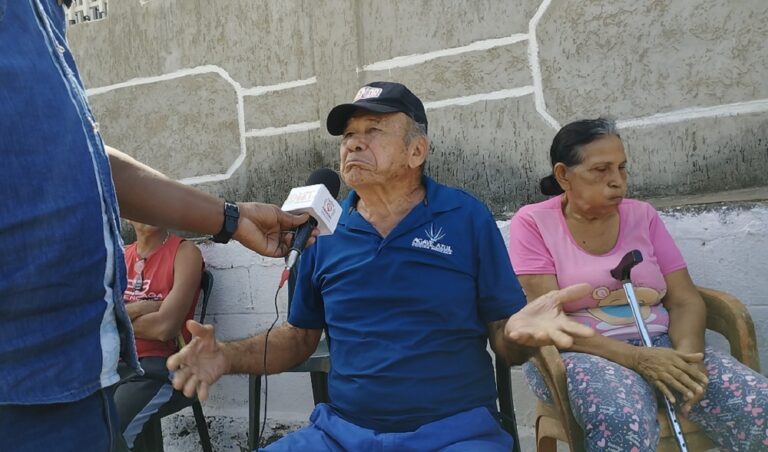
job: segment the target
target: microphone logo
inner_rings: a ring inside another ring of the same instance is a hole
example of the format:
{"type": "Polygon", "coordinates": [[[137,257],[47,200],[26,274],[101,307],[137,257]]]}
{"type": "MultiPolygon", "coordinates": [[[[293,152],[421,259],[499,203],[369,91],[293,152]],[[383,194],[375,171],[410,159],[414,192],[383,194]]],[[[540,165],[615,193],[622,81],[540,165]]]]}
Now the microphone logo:
{"type": "Polygon", "coordinates": [[[329,221],[333,218],[337,203],[336,204],[335,200],[330,199],[326,199],[323,206],[322,211],[323,213],[329,221]]]}

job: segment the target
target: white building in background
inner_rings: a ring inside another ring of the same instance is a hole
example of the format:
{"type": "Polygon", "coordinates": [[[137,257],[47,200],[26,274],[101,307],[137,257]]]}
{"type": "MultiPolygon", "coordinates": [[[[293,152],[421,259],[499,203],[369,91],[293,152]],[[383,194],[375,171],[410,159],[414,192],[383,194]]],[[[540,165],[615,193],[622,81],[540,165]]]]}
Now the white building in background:
{"type": "Polygon", "coordinates": [[[108,0],[72,0],[72,4],[67,11],[67,16],[70,24],[76,24],[89,21],[98,20],[107,16],[108,8],[108,0]]]}

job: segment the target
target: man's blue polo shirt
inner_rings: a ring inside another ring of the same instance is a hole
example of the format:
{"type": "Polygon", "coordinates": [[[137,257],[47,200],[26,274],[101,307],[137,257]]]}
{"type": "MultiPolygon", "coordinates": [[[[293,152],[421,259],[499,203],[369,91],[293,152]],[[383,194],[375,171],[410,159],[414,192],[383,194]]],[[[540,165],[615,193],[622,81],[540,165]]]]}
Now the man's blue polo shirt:
{"type": "Polygon", "coordinates": [[[334,235],[321,237],[302,257],[289,319],[293,326],[310,329],[328,328],[332,368],[329,378],[329,393],[333,408],[343,417],[360,426],[382,432],[411,431],[426,423],[480,406],[495,410],[496,391],[491,359],[486,349],[488,323],[508,317],[525,305],[525,298],[511,266],[501,235],[490,212],[481,202],[465,192],[444,186],[424,176],[427,196],[384,239],[356,210],[357,195],[353,191],[343,204],[343,213],[334,235]]]}

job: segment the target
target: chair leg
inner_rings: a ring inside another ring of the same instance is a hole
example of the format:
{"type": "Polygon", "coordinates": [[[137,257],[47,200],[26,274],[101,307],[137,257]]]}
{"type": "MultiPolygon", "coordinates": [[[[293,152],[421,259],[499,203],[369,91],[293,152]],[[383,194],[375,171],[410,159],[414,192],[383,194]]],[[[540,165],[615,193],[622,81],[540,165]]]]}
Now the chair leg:
{"type": "Polygon", "coordinates": [[[536,448],[537,452],[557,452],[557,439],[550,437],[544,436],[540,428],[541,416],[537,416],[535,424],[535,428],[536,448]]]}
{"type": "Polygon", "coordinates": [[[329,401],[327,377],[327,373],[318,371],[316,372],[310,372],[311,383],[312,387],[313,397],[315,405],[322,403],[328,403],[329,401]]]}
{"type": "Polygon", "coordinates": [[[154,415],[145,425],[140,435],[138,435],[134,444],[134,452],[142,451],[143,452],[163,452],[164,450],[161,423],[160,418],[154,415]]]}
{"type": "Polygon", "coordinates": [[[537,452],[557,452],[557,440],[553,438],[546,437],[542,437],[537,439],[537,452]]]}
{"type": "Polygon", "coordinates": [[[204,452],[212,452],[212,447],[207,424],[205,418],[203,414],[201,403],[199,401],[195,401],[192,406],[193,411],[198,431],[200,438],[201,445],[204,452]]]}
{"type": "Polygon", "coordinates": [[[249,375],[249,431],[248,442],[249,450],[256,450],[259,446],[257,442],[259,434],[260,424],[260,414],[261,376],[249,375]]]}

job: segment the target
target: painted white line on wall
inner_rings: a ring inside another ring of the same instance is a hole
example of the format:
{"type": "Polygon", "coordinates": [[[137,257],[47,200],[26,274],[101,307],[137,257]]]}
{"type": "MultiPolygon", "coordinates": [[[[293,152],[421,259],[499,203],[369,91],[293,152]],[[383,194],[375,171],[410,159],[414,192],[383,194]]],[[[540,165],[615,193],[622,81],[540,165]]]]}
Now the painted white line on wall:
{"type": "Polygon", "coordinates": [[[182,77],[215,73],[219,75],[235,87],[235,89],[238,94],[243,90],[242,86],[231,77],[225,69],[215,65],[204,65],[196,67],[181,69],[176,71],[156,76],[140,77],[127,80],[127,81],[86,90],[87,96],[93,96],[128,87],[161,82],[177,79],[182,77]]]}
{"type": "Polygon", "coordinates": [[[363,66],[362,71],[379,71],[416,65],[435,59],[448,56],[452,56],[474,51],[485,50],[497,47],[513,44],[528,39],[528,34],[515,34],[508,37],[482,40],[473,42],[468,45],[429,52],[396,57],[391,59],[380,61],[363,66]]]}
{"type": "Polygon", "coordinates": [[[471,95],[424,103],[425,109],[430,110],[451,106],[463,106],[482,101],[495,100],[510,98],[520,97],[534,93],[534,86],[525,86],[520,88],[506,89],[487,93],[471,95]]]}
{"type": "Polygon", "coordinates": [[[619,128],[644,128],[657,125],[668,124],[704,118],[715,117],[727,117],[745,114],[759,113],[768,111],[768,99],[757,100],[720,105],[708,107],[694,107],[637,118],[616,121],[619,128]]]}
{"type": "Polygon", "coordinates": [[[244,89],[242,94],[245,96],[257,96],[272,92],[295,88],[314,84],[318,81],[316,77],[312,77],[307,79],[287,82],[271,85],[260,86],[244,89]]]}
{"type": "Polygon", "coordinates": [[[532,74],[534,90],[534,99],[536,111],[555,129],[559,129],[560,125],[556,119],[550,115],[546,108],[543,92],[543,86],[539,58],[538,44],[536,32],[539,22],[551,3],[551,0],[544,0],[540,5],[535,14],[529,22],[528,57],[530,70],[532,74]]]}
{"type": "Polygon", "coordinates": [[[270,127],[259,129],[253,129],[248,131],[243,134],[247,137],[263,137],[287,134],[318,129],[320,128],[320,121],[315,121],[313,122],[308,122],[292,124],[281,127],[270,127]]]}
{"type": "MultiPolygon", "coordinates": [[[[238,155],[224,173],[195,176],[180,179],[179,182],[189,185],[225,180],[229,179],[242,164],[246,155],[246,136],[269,136],[267,130],[280,131],[272,134],[291,133],[303,130],[312,130],[312,128],[301,129],[302,124],[296,124],[285,127],[254,130],[250,131],[246,134],[245,128],[243,96],[256,96],[272,92],[310,85],[317,82],[317,77],[312,77],[308,79],[286,82],[280,84],[243,88],[241,84],[232,78],[227,71],[217,65],[204,65],[191,68],[187,68],[156,76],[134,78],[120,83],[90,89],[86,91],[87,96],[94,96],[129,87],[168,81],[183,77],[216,73],[233,87],[237,97],[236,104],[238,119],[240,150],[238,155]]],[[[319,128],[319,122],[303,124],[317,124],[315,128],[319,128]]]]}
{"type": "Polygon", "coordinates": [[[215,73],[229,83],[236,92],[236,106],[238,117],[238,122],[240,149],[237,156],[224,173],[196,176],[180,179],[179,182],[188,185],[229,179],[242,164],[246,155],[244,110],[242,93],[243,89],[241,85],[231,77],[227,71],[217,65],[205,65],[192,68],[187,68],[158,76],[142,77],[111,85],[90,89],[85,92],[89,97],[98,95],[124,88],[173,80],[182,77],[215,73]]]}

